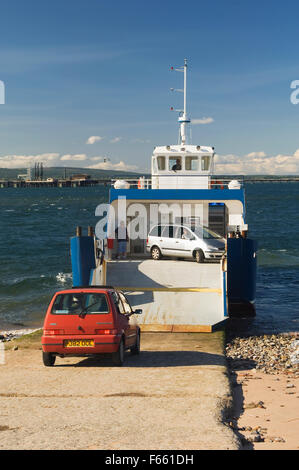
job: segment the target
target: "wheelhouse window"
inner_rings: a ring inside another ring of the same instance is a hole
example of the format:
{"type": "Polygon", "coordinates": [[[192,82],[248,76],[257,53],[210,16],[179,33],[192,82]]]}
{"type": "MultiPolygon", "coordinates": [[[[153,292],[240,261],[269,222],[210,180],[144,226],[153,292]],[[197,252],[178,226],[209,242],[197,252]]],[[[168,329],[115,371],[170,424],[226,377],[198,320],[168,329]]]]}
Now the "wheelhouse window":
{"type": "Polygon", "coordinates": [[[202,156],[201,159],[201,170],[204,171],[208,171],[210,167],[210,156],[202,156]]]}
{"type": "Polygon", "coordinates": [[[182,170],[182,158],[180,157],[169,157],[169,170],[172,171],[178,171],[182,170]]]}
{"type": "Polygon", "coordinates": [[[194,171],[198,171],[198,157],[191,156],[187,156],[185,159],[185,169],[188,170],[194,171]]]}
{"type": "Polygon", "coordinates": [[[166,160],[164,156],[158,156],[157,158],[158,170],[165,170],[166,168],[166,160]]]}
{"type": "Polygon", "coordinates": [[[109,313],[109,309],[106,296],[104,293],[71,293],[69,294],[59,294],[56,298],[53,305],[51,313],[57,315],[78,315],[82,313],[89,315],[90,314],[105,314],[109,313]]]}

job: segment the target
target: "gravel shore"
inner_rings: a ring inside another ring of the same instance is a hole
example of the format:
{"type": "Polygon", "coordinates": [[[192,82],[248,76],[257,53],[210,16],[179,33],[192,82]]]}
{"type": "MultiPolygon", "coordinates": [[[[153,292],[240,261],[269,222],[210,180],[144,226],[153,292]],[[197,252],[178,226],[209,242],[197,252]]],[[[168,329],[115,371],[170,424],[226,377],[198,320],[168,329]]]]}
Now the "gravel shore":
{"type": "Polygon", "coordinates": [[[229,365],[232,370],[255,369],[268,374],[277,374],[281,372],[289,374],[299,375],[299,333],[290,333],[288,334],[253,336],[245,338],[237,337],[230,341],[226,346],[226,354],[228,359],[229,365]]]}
{"type": "Polygon", "coordinates": [[[230,425],[238,436],[244,449],[265,450],[291,450],[298,449],[299,419],[298,420],[299,400],[298,390],[299,382],[299,333],[290,333],[286,334],[254,336],[246,337],[236,337],[226,344],[226,353],[230,371],[232,389],[234,401],[234,409],[230,425]]]}

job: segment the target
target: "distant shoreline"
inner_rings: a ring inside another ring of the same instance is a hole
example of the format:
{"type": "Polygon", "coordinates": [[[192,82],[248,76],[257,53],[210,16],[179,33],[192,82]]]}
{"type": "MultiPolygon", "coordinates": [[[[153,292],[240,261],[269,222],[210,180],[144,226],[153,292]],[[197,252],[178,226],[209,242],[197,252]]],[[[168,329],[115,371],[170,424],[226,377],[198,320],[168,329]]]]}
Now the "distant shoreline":
{"type": "MultiPolygon", "coordinates": [[[[91,177],[79,179],[70,178],[66,179],[57,179],[49,176],[47,179],[32,180],[14,179],[0,179],[0,189],[9,188],[17,189],[24,188],[39,188],[44,187],[49,188],[74,188],[98,186],[109,187],[111,184],[112,175],[100,178],[91,178],[91,177]]],[[[211,175],[214,181],[221,183],[221,179],[225,178],[227,180],[231,178],[240,180],[244,183],[250,184],[257,183],[290,183],[299,182],[299,176],[245,176],[211,175]]],[[[133,175],[119,175],[119,179],[131,179],[133,175]]],[[[138,174],[134,174],[135,181],[138,181],[138,174]]]]}

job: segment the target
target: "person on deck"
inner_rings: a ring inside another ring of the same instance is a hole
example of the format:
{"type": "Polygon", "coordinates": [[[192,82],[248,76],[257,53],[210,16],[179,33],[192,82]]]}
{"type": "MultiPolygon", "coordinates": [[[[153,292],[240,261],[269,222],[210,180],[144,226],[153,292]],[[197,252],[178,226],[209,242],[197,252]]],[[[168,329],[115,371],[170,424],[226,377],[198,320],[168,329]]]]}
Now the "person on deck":
{"type": "Polygon", "coordinates": [[[117,239],[118,243],[118,248],[117,259],[122,259],[120,258],[126,259],[127,244],[128,238],[128,233],[124,221],[121,221],[115,232],[115,238],[117,239]]]}

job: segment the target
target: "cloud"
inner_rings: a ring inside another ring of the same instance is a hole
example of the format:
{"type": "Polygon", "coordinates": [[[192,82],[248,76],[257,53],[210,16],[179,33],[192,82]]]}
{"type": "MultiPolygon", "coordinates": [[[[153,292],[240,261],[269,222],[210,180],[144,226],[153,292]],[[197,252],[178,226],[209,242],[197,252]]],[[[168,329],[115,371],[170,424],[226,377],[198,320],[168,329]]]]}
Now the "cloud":
{"type": "Polygon", "coordinates": [[[204,118],[196,119],[192,119],[191,122],[192,125],[200,125],[209,124],[215,121],[214,120],[212,117],[202,117],[204,118]]]}
{"type": "Polygon", "coordinates": [[[37,162],[41,162],[45,164],[49,163],[53,166],[55,166],[55,162],[59,159],[59,153],[43,153],[45,154],[31,155],[12,155],[0,156],[0,168],[12,168],[10,169],[19,168],[24,168],[32,166],[37,162]]]}
{"type": "Polygon", "coordinates": [[[112,170],[125,171],[138,171],[138,167],[135,165],[129,165],[121,161],[117,163],[113,163],[110,161],[104,161],[88,166],[85,168],[94,169],[112,170]]]}
{"type": "Polygon", "coordinates": [[[86,144],[88,145],[92,145],[97,142],[101,141],[104,138],[100,136],[91,136],[87,139],[86,144]]]}
{"type": "Polygon", "coordinates": [[[266,174],[270,175],[297,174],[299,173],[299,149],[297,149],[293,155],[287,155],[279,154],[272,156],[268,156],[264,151],[252,152],[244,156],[240,156],[232,154],[224,155],[215,155],[215,174],[266,174]]]}
{"type": "Polygon", "coordinates": [[[105,157],[99,156],[93,156],[95,157],[90,157],[90,160],[93,161],[103,161],[105,157]]]}
{"type": "Polygon", "coordinates": [[[252,152],[246,155],[245,157],[250,157],[248,158],[255,157],[266,157],[266,153],[262,151],[260,152],[252,152]]]}
{"type": "Polygon", "coordinates": [[[87,158],[86,154],[79,154],[71,155],[73,154],[69,154],[61,156],[60,160],[63,161],[83,161],[87,159],[87,158]]]}
{"type": "Polygon", "coordinates": [[[120,137],[117,137],[113,138],[111,141],[110,139],[110,143],[114,144],[115,143],[119,142],[122,138],[120,137]]]}
{"type": "Polygon", "coordinates": [[[35,163],[42,162],[47,167],[53,167],[74,166],[82,168],[127,171],[138,171],[138,167],[135,165],[131,165],[127,164],[123,161],[121,161],[114,163],[107,157],[103,156],[93,156],[89,157],[85,154],[69,154],[61,155],[58,153],[44,153],[46,154],[30,155],[12,155],[0,156],[0,168],[7,168],[9,169],[33,167],[35,163]]]}

